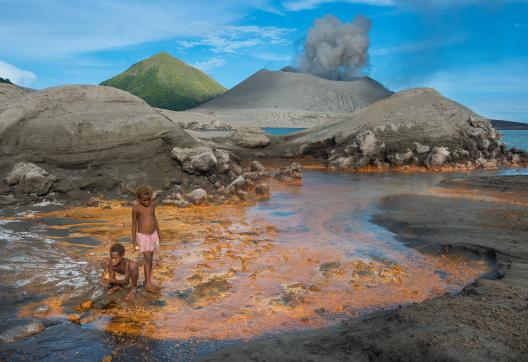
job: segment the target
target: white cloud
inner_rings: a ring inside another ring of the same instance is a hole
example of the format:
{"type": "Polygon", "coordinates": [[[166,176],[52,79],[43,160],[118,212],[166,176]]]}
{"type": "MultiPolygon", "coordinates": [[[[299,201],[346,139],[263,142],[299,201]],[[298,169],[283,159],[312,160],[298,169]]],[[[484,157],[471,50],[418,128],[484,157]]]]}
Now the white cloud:
{"type": "Polygon", "coordinates": [[[362,4],[376,6],[395,6],[402,7],[425,8],[432,8],[458,6],[472,5],[474,4],[488,6],[500,6],[509,3],[519,2],[522,3],[528,2],[528,0],[426,0],[428,1],[420,0],[343,0],[339,1],[331,0],[285,0],[282,4],[285,9],[289,11],[297,11],[313,9],[318,7],[323,4],[340,2],[354,4],[362,4]]]}
{"type": "Polygon", "coordinates": [[[247,26],[224,26],[196,40],[183,40],[179,42],[180,47],[187,49],[200,46],[209,47],[214,53],[232,53],[244,48],[250,48],[262,45],[276,45],[285,44],[289,41],[285,37],[295,29],[282,28],[267,26],[269,27],[247,26]]]}
{"type": "MultiPolygon", "coordinates": [[[[334,3],[339,1],[327,0],[288,0],[283,2],[284,8],[289,11],[296,11],[307,10],[316,8],[321,5],[327,3],[334,3]]],[[[357,4],[362,4],[378,6],[389,6],[393,5],[394,1],[392,0],[345,0],[339,2],[343,2],[357,4]]]]}
{"type": "Polygon", "coordinates": [[[225,65],[226,63],[225,59],[224,59],[216,57],[209,59],[205,61],[195,63],[194,66],[195,67],[205,72],[207,72],[217,68],[219,68],[225,65]]]}
{"type": "Polygon", "coordinates": [[[0,0],[0,7],[2,11],[2,20],[0,24],[0,54],[21,57],[34,57],[47,58],[101,50],[178,37],[205,37],[222,29],[257,9],[265,11],[274,11],[271,0],[239,0],[221,1],[195,0],[191,2],[180,0],[158,0],[154,1],[132,0],[80,0],[72,1],[50,0],[0,0]]]}
{"type": "Polygon", "coordinates": [[[30,71],[20,69],[13,65],[0,61],[0,77],[9,79],[13,83],[23,86],[28,86],[37,79],[36,75],[30,71]]]}
{"type": "Polygon", "coordinates": [[[294,57],[290,54],[280,54],[271,52],[262,51],[258,52],[250,53],[249,55],[255,58],[267,61],[274,62],[284,62],[291,61],[294,57]]]}

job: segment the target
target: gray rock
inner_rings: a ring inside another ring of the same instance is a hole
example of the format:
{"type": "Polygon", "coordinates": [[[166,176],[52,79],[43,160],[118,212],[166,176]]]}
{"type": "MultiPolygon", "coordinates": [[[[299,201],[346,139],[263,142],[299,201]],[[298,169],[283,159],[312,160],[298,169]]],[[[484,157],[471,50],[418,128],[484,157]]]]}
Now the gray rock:
{"type": "Polygon", "coordinates": [[[259,128],[255,127],[243,127],[235,130],[232,136],[232,141],[237,145],[244,148],[256,148],[268,146],[270,142],[270,139],[266,133],[259,128]]]}
{"type": "Polygon", "coordinates": [[[232,171],[234,175],[238,176],[242,174],[243,170],[243,168],[239,165],[236,163],[234,162],[229,165],[229,170],[231,170],[232,171]]]}
{"type": "Polygon", "coordinates": [[[451,153],[452,160],[455,162],[458,162],[468,160],[470,159],[470,153],[466,150],[459,148],[455,148],[451,153]]]}
{"type": "Polygon", "coordinates": [[[231,183],[227,188],[229,189],[234,188],[241,187],[244,185],[245,181],[245,179],[243,175],[239,176],[232,182],[231,183]]]}
{"type": "Polygon", "coordinates": [[[413,145],[416,153],[419,154],[425,154],[429,152],[430,151],[430,147],[427,145],[422,145],[421,143],[417,142],[413,142],[413,145]]]}
{"type": "Polygon", "coordinates": [[[269,194],[270,190],[270,188],[269,184],[265,183],[260,183],[256,185],[255,191],[257,195],[265,195],[269,194]]]}
{"type": "Polygon", "coordinates": [[[220,149],[215,149],[214,152],[217,162],[216,167],[216,171],[219,173],[224,173],[229,169],[230,155],[227,151],[220,149]]]}
{"type": "Polygon", "coordinates": [[[6,176],[5,180],[8,185],[14,186],[17,192],[25,194],[31,194],[44,195],[48,193],[52,187],[54,183],[58,181],[58,178],[52,175],[48,174],[48,172],[32,163],[18,162],[20,163],[15,164],[10,173],[6,176]]]}
{"type": "Polygon", "coordinates": [[[289,165],[289,166],[281,168],[279,173],[275,175],[276,178],[282,181],[286,181],[286,182],[298,180],[302,178],[302,166],[298,163],[294,162],[289,165]]]}
{"type": "Polygon", "coordinates": [[[354,162],[354,158],[350,156],[351,157],[338,157],[334,159],[329,162],[329,167],[335,169],[339,169],[348,168],[352,166],[354,162]]]}
{"type": "Polygon", "coordinates": [[[173,147],[171,154],[171,158],[178,160],[181,164],[184,171],[190,174],[203,174],[208,172],[217,165],[217,160],[213,151],[209,147],[200,146],[202,147],[186,148],[173,147]]]}
{"type": "Polygon", "coordinates": [[[427,161],[430,166],[435,167],[444,165],[449,159],[450,158],[450,154],[449,150],[445,147],[435,147],[430,154],[427,161]]]}
{"type": "Polygon", "coordinates": [[[251,171],[253,171],[260,172],[265,170],[265,168],[260,162],[255,160],[251,164],[251,171]]]}
{"type": "Polygon", "coordinates": [[[251,171],[253,172],[244,172],[242,175],[245,179],[256,180],[261,177],[260,173],[256,171],[251,171]]]}
{"type": "Polygon", "coordinates": [[[41,332],[45,329],[44,325],[40,322],[31,322],[26,324],[12,328],[3,332],[0,336],[0,341],[3,343],[12,343],[16,341],[30,336],[41,332]]]}
{"type": "Polygon", "coordinates": [[[377,141],[376,137],[373,132],[369,131],[362,132],[356,136],[356,140],[358,143],[360,152],[367,157],[372,157],[378,152],[377,141]]]}
{"type": "Polygon", "coordinates": [[[190,202],[194,204],[199,204],[207,201],[207,192],[203,189],[199,188],[194,190],[186,195],[186,196],[189,201],[190,202]]]}
{"type": "Polygon", "coordinates": [[[299,163],[293,162],[286,168],[286,172],[288,175],[298,179],[302,178],[302,175],[303,169],[301,165],[299,163]]]}

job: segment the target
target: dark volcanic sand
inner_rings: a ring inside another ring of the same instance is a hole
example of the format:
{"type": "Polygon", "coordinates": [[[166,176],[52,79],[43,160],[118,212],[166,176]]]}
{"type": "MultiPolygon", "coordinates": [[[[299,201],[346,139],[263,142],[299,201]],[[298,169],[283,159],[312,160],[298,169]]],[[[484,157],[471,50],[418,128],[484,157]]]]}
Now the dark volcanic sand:
{"type": "MultiPolygon", "coordinates": [[[[496,258],[499,268],[499,280],[479,280],[468,286],[459,295],[448,295],[386,312],[376,312],[361,320],[352,320],[340,326],[254,341],[248,344],[222,350],[205,358],[209,361],[231,360],[276,361],[334,361],[338,360],[377,361],[481,361],[485,360],[508,361],[528,361],[528,198],[525,193],[512,194],[518,185],[527,181],[503,177],[471,178],[463,181],[465,192],[456,194],[447,191],[436,196],[401,195],[385,197],[382,201],[382,213],[374,216],[374,221],[396,233],[405,244],[429,253],[446,249],[457,249],[481,253],[488,253],[496,258]],[[489,195],[489,188],[499,191],[508,197],[501,200],[497,194],[489,195]]],[[[444,185],[458,185],[461,181],[446,181],[444,185]]]]}

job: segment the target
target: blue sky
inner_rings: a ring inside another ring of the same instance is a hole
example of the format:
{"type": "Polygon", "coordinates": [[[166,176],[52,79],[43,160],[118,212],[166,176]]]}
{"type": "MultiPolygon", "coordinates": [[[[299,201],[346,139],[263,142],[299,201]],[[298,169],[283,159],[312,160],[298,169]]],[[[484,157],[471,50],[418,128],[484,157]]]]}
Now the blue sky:
{"type": "Polygon", "coordinates": [[[0,76],[9,78],[22,85],[39,89],[67,83],[96,84],[128,68],[131,64],[161,51],[166,51],[206,72],[226,87],[232,87],[261,68],[278,69],[286,65],[294,65],[296,56],[302,47],[304,37],[315,19],[330,13],[348,23],[359,13],[371,19],[369,67],[364,72],[394,91],[411,87],[428,86],[488,117],[528,122],[528,0],[356,0],[338,1],[316,0],[231,0],[227,1],[133,0],[121,1],[99,0],[0,0],[2,19],[0,23],[0,76]]]}

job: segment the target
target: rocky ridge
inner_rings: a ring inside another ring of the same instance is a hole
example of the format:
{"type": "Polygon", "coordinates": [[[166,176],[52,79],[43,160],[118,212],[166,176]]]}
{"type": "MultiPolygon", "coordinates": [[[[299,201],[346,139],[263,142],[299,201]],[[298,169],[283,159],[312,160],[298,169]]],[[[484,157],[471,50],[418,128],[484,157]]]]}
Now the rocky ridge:
{"type": "Polygon", "coordinates": [[[284,137],[278,142],[273,142],[268,153],[296,156],[310,155],[324,159],[330,168],[341,169],[387,168],[416,166],[437,169],[447,165],[463,168],[506,166],[527,161],[527,154],[514,149],[508,150],[488,120],[476,114],[467,108],[442,96],[432,89],[421,88],[402,91],[347,116],[337,122],[316,127],[284,137]]]}

